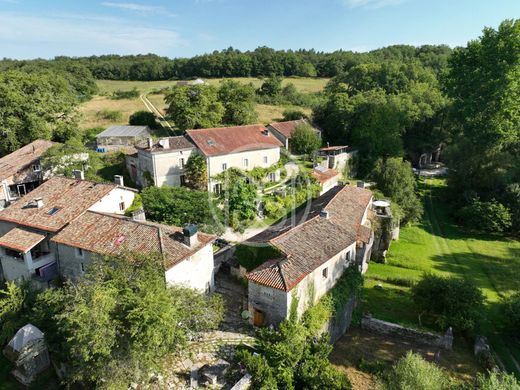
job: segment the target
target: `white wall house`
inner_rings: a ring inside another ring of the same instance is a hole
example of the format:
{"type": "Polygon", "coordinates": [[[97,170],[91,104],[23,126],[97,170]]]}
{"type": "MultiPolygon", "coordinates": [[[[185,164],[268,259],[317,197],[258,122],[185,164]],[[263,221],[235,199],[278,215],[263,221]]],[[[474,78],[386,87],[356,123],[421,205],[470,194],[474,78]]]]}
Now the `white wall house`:
{"type": "MultiPolygon", "coordinates": [[[[278,163],[280,159],[280,149],[283,145],[264,125],[248,125],[231,127],[191,130],[186,131],[187,136],[196,146],[199,152],[206,157],[209,178],[208,183],[208,191],[220,192],[220,184],[216,176],[232,167],[247,171],[260,167],[266,168],[278,163]]],[[[275,181],[279,179],[279,173],[275,172],[269,180],[275,181]]]]}
{"type": "Polygon", "coordinates": [[[123,214],[132,203],[135,195],[135,191],[115,184],[104,184],[81,180],[70,179],[62,177],[53,177],[30,193],[0,212],[0,262],[4,279],[9,281],[23,278],[45,286],[47,282],[57,276],[58,268],[58,254],[56,246],[52,241],[53,237],[77,218],[89,210],[119,214],[123,214]]]}
{"type": "Polygon", "coordinates": [[[281,252],[280,258],[271,260],[261,265],[247,274],[249,307],[253,324],[259,326],[277,324],[288,318],[292,300],[298,298],[298,315],[303,314],[306,309],[314,304],[334,286],[349,266],[356,265],[360,271],[365,271],[373,242],[373,234],[367,216],[373,199],[370,191],[354,187],[338,187],[317,199],[314,203],[322,210],[312,209],[306,220],[267,241],[281,252]]]}

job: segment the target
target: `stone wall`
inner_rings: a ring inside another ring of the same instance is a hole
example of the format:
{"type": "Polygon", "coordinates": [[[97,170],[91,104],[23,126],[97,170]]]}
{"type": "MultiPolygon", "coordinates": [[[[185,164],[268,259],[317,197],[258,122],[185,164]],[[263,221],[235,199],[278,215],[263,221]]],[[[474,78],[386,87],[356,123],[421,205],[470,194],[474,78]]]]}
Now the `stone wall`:
{"type": "Polygon", "coordinates": [[[326,324],[322,327],[321,333],[328,332],[330,336],[330,341],[332,344],[334,343],[345,334],[346,330],[349,328],[352,321],[352,317],[353,311],[356,305],[357,301],[355,297],[352,297],[338,309],[333,317],[328,320],[326,324]]]}
{"type": "Polygon", "coordinates": [[[404,327],[400,325],[376,319],[368,315],[364,315],[361,321],[361,328],[377,333],[393,336],[397,336],[411,341],[420,343],[431,346],[442,348],[448,350],[452,350],[453,338],[453,334],[451,328],[449,328],[445,335],[443,335],[420,331],[415,329],[404,327]]]}

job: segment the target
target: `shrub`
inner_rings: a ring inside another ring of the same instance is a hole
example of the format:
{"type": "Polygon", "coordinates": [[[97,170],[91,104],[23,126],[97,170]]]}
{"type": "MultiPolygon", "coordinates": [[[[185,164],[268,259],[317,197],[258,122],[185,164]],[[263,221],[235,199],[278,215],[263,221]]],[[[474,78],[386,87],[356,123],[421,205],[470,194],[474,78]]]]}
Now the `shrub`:
{"type": "Polygon", "coordinates": [[[386,390],[415,390],[419,389],[424,390],[446,390],[450,388],[450,381],[446,372],[435,364],[426,361],[419,355],[408,351],[408,354],[399,360],[394,366],[383,382],[383,388],[386,390]]]}
{"type": "Polygon", "coordinates": [[[321,140],[316,134],[311,126],[307,124],[298,124],[295,128],[291,137],[290,144],[291,150],[293,153],[311,155],[316,152],[321,145],[321,140]]]}
{"type": "Polygon", "coordinates": [[[509,374],[502,372],[489,372],[488,376],[481,373],[477,374],[477,385],[476,387],[480,390],[520,390],[520,384],[516,378],[513,374],[509,374]]]}
{"type": "Polygon", "coordinates": [[[298,120],[307,117],[303,111],[299,110],[294,110],[288,109],[283,112],[283,120],[286,121],[298,120]]]}
{"type": "Polygon", "coordinates": [[[147,126],[152,129],[155,129],[159,127],[159,123],[157,122],[156,115],[150,111],[140,110],[142,111],[137,111],[132,114],[129,118],[129,124],[132,125],[143,126],[147,126]]]}
{"type": "Polygon", "coordinates": [[[117,90],[113,92],[111,98],[116,100],[123,99],[134,99],[139,97],[141,92],[134,87],[133,89],[129,90],[117,90]]]}
{"type": "Polygon", "coordinates": [[[112,110],[104,109],[97,112],[96,116],[101,119],[113,121],[121,121],[123,116],[122,117],[122,112],[118,110],[112,110]]]}
{"type": "Polygon", "coordinates": [[[507,325],[512,334],[516,334],[520,328],[520,292],[517,292],[505,300],[505,316],[507,323],[507,325]]]}
{"type": "Polygon", "coordinates": [[[507,231],[512,227],[512,220],[510,211],[505,206],[493,199],[488,202],[482,201],[477,197],[473,197],[466,206],[462,207],[458,214],[458,216],[465,225],[473,229],[491,233],[507,231]]]}
{"type": "Polygon", "coordinates": [[[436,322],[443,329],[450,326],[460,331],[469,331],[473,330],[479,319],[483,310],[484,296],[478,287],[471,281],[466,279],[450,278],[446,278],[430,274],[426,274],[412,289],[413,301],[423,310],[436,316],[436,322]]]}

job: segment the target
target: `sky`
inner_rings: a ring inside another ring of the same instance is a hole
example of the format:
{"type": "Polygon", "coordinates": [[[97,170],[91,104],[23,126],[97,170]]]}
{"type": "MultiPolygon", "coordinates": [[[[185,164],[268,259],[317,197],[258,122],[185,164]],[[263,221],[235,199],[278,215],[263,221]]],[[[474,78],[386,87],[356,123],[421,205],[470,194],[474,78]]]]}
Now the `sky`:
{"type": "Polygon", "coordinates": [[[170,57],[187,57],[232,47],[242,50],[251,50],[263,45],[279,49],[313,48],[320,51],[348,50],[366,51],[393,44],[447,44],[451,46],[463,46],[470,40],[478,37],[484,27],[497,27],[503,19],[520,18],[520,0],[114,0],[0,0],[0,57],[24,59],[31,58],[52,58],[59,55],[78,56],[109,54],[137,54],[154,53],[170,57]]]}

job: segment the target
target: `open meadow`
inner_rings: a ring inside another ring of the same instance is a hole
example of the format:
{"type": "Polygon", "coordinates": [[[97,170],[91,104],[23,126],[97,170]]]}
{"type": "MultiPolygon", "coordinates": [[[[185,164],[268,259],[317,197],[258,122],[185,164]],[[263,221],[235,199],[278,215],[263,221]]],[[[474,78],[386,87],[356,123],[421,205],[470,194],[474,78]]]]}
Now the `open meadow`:
{"type": "MultiPolygon", "coordinates": [[[[486,299],[486,307],[485,320],[477,331],[487,336],[499,358],[508,371],[520,374],[520,346],[502,333],[503,316],[500,309],[501,299],[520,289],[520,242],[516,240],[495,236],[477,234],[465,231],[453,222],[448,208],[441,198],[446,186],[445,180],[427,179],[421,183],[425,212],[421,223],[403,228],[399,240],[392,243],[387,260],[387,264],[371,263],[366,277],[362,310],[373,314],[376,318],[418,327],[418,310],[411,297],[410,286],[428,272],[445,276],[456,276],[474,281],[484,294],[486,299]],[[380,283],[383,288],[373,288],[380,283]]],[[[435,325],[425,320],[422,326],[436,330],[435,325]]]]}
{"type": "MultiPolygon", "coordinates": [[[[114,91],[129,91],[135,88],[142,94],[146,94],[148,99],[163,115],[167,106],[164,100],[164,93],[152,93],[176,85],[177,81],[168,80],[164,81],[132,81],[98,80],[97,84],[99,89],[98,95],[91,100],[83,103],[80,107],[82,117],[80,128],[106,127],[115,124],[127,124],[129,116],[134,112],[140,110],[147,110],[140,98],[115,100],[110,97],[114,91]],[[120,118],[114,119],[105,118],[102,114],[103,110],[117,111],[121,112],[120,118]]],[[[288,105],[284,106],[257,104],[256,108],[260,123],[267,123],[279,120],[286,109],[298,109],[310,115],[311,109],[288,105]]],[[[284,79],[282,85],[293,83],[299,92],[317,92],[322,91],[329,79],[322,78],[307,78],[291,77],[284,79]]],[[[233,78],[241,83],[252,83],[256,88],[260,87],[263,81],[258,78],[233,78]]],[[[212,85],[217,85],[224,79],[208,79],[207,82],[212,85]]]]}

